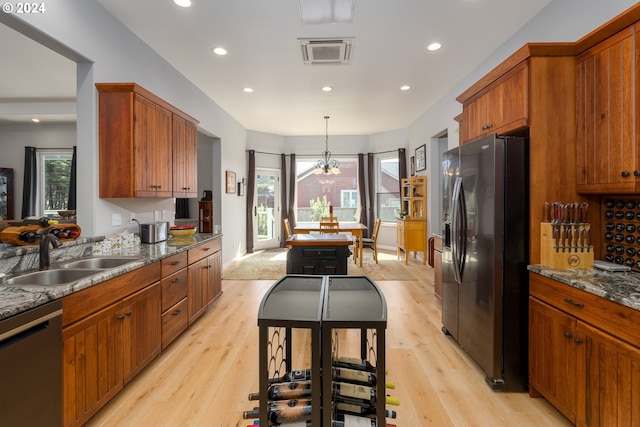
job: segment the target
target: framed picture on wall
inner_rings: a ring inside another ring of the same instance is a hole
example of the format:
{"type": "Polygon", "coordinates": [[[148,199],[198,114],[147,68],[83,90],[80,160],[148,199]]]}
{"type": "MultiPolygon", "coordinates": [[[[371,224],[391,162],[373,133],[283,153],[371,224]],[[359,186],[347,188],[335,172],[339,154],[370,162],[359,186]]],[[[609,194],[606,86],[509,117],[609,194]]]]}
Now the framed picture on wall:
{"type": "Polygon", "coordinates": [[[415,170],[416,172],[421,171],[426,169],[426,144],[423,144],[423,145],[415,149],[415,170]]]}
{"type": "Polygon", "coordinates": [[[236,192],[236,173],[231,171],[226,171],[226,193],[233,194],[237,193],[236,192]]]}
{"type": "Polygon", "coordinates": [[[415,157],[413,156],[411,156],[410,161],[410,176],[414,176],[415,174],[415,157]]]}

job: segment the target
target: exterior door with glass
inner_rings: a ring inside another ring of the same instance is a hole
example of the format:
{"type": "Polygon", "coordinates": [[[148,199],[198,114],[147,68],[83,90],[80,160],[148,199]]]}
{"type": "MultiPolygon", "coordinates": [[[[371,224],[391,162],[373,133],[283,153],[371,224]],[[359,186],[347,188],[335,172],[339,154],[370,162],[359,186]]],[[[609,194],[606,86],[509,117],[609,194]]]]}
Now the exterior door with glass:
{"type": "Polygon", "coordinates": [[[257,250],[280,247],[280,242],[279,240],[282,226],[282,218],[280,210],[280,170],[262,169],[256,168],[254,203],[254,248],[257,250]]]}

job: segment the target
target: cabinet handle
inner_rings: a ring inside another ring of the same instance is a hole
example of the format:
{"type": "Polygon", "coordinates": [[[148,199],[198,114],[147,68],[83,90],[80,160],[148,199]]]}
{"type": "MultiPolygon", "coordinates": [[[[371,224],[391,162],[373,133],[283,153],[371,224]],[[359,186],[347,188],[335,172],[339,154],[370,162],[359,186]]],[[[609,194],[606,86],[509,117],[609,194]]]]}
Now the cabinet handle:
{"type": "Polygon", "coordinates": [[[640,170],[634,170],[634,176],[639,177],[640,175],[640,170]]]}
{"type": "Polygon", "coordinates": [[[568,297],[564,299],[564,301],[574,306],[579,308],[583,308],[584,306],[584,304],[582,303],[578,303],[574,302],[571,298],[568,297]]]}
{"type": "Polygon", "coordinates": [[[574,343],[578,345],[579,345],[583,343],[583,340],[578,338],[574,338],[574,343]]]}
{"type": "Polygon", "coordinates": [[[179,261],[175,261],[170,264],[174,266],[176,265],[179,265],[180,263],[179,261]]]}
{"type": "Polygon", "coordinates": [[[621,176],[627,178],[625,177],[629,177],[631,175],[629,171],[622,171],[621,176]]]}
{"type": "Polygon", "coordinates": [[[174,278],[172,281],[172,283],[176,283],[180,281],[180,278],[174,278]]]}
{"type": "Polygon", "coordinates": [[[125,316],[123,315],[121,315],[117,317],[119,318],[117,319],[121,320],[125,319],[125,316]]]}
{"type": "Polygon", "coordinates": [[[186,191],[190,190],[190,187],[183,187],[183,190],[187,190],[186,191]]]}
{"type": "Polygon", "coordinates": [[[181,313],[182,309],[180,308],[176,310],[171,314],[174,316],[179,315],[181,313]]]}
{"type": "Polygon", "coordinates": [[[565,338],[570,339],[574,336],[569,332],[565,332],[564,335],[565,338]]]}
{"type": "Polygon", "coordinates": [[[131,316],[132,314],[132,312],[130,311],[128,311],[126,312],[125,313],[126,316],[131,316]]]}
{"type": "Polygon", "coordinates": [[[206,247],[202,249],[206,252],[210,250],[212,248],[208,247],[206,247]]]}

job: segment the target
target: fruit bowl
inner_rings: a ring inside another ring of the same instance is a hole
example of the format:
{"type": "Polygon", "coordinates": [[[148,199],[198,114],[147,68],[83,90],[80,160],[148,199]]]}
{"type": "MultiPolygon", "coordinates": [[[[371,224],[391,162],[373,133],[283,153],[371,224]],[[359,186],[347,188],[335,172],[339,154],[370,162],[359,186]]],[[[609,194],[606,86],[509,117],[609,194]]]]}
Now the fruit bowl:
{"type": "Polygon", "coordinates": [[[179,237],[190,236],[194,234],[197,230],[197,226],[172,226],[169,230],[169,234],[174,237],[179,237]]]}

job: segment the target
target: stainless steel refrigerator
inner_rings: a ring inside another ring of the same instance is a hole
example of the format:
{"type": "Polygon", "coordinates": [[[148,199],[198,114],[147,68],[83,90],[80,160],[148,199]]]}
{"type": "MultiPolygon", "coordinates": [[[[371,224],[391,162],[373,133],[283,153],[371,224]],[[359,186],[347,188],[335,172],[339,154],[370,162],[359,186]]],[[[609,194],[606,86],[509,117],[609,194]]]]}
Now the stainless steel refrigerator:
{"type": "Polygon", "coordinates": [[[444,154],[442,163],[443,183],[443,283],[442,310],[443,332],[452,336],[457,342],[484,371],[488,384],[496,390],[523,391],[527,389],[528,297],[528,277],[527,268],[529,241],[529,222],[528,141],[523,138],[501,138],[489,136],[465,144],[444,154]]]}

